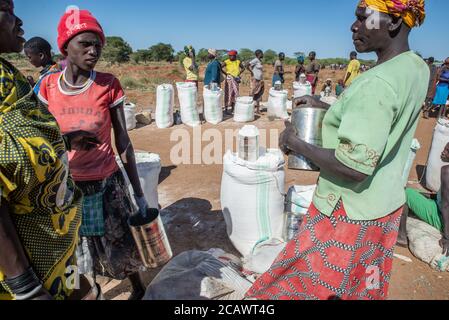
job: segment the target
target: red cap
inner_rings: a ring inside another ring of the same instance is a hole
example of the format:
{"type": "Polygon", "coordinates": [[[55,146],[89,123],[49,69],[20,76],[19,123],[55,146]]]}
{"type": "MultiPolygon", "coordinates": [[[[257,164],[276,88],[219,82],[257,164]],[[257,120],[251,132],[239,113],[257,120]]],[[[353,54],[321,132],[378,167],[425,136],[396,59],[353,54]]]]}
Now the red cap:
{"type": "Polygon", "coordinates": [[[65,13],[62,17],[59,23],[58,28],[58,46],[62,54],[66,56],[67,54],[64,48],[67,43],[76,36],[81,33],[88,32],[93,32],[98,34],[104,46],[106,41],[105,36],[103,30],[101,26],[97,20],[89,11],[85,10],[70,10],[65,13]]]}
{"type": "Polygon", "coordinates": [[[232,50],[228,52],[228,55],[231,56],[237,56],[238,52],[236,50],[232,50]]]}

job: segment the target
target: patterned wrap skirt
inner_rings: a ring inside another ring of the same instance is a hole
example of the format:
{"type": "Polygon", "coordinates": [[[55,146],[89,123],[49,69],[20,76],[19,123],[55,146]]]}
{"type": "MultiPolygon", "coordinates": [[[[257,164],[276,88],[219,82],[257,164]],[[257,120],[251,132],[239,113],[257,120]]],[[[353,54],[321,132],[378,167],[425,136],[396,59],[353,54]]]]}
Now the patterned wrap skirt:
{"type": "Polygon", "coordinates": [[[239,96],[239,83],[237,79],[231,76],[227,76],[225,82],[225,106],[229,107],[235,105],[236,101],[239,96]]]}
{"type": "Polygon", "coordinates": [[[296,237],[288,243],[283,252],[279,255],[271,268],[258,279],[246,295],[248,299],[271,300],[382,300],[387,299],[393,261],[394,248],[397,240],[402,208],[386,217],[371,221],[355,221],[348,218],[341,200],[330,218],[322,214],[312,205],[296,237]]]}
{"type": "Polygon", "coordinates": [[[119,170],[104,181],[78,182],[77,186],[83,191],[86,199],[99,199],[100,203],[96,203],[91,200],[83,204],[83,217],[88,218],[83,220],[81,229],[87,231],[81,236],[77,251],[77,261],[80,274],[100,275],[119,280],[123,280],[130,275],[136,272],[145,270],[140,257],[128,224],[128,218],[138,210],[134,206],[123,176],[122,172],[119,170]],[[98,231],[102,231],[102,236],[98,231]]]}
{"type": "Polygon", "coordinates": [[[254,101],[258,103],[261,101],[264,94],[265,88],[265,84],[263,80],[257,80],[254,78],[252,78],[251,84],[251,88],[253,99],[254,101]]]}

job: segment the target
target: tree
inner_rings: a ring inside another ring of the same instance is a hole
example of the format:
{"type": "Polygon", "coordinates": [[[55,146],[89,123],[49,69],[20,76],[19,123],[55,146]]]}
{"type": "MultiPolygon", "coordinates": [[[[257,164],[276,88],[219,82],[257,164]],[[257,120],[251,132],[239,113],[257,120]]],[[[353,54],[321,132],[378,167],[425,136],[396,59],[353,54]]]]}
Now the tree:
{"type": "Polygon", "coordinates": [[[133,52],[130,56],[131,61],[132,61],[137,64],[141,63],[139,62],[142,61],[141,57],[138,52],[133,52]]]}
{"type": "Polygon", "coordinates": [[[108,62],[113,64],[118,63],[122,63],[130,61],[130,56],[132,53],[132,49],[128,43],[124,41],[121,37],[107,37],[106,40],[107,43],[103,50],[103,58],[108,62]]]}
{"type": "Polygon", "coordinates": [[[249,49],[245,48],[241,48],[239,52],[239,56],[240,60],[246,62],[251,60],[255,58],[255,55],[253,51],[249,49]]]}
{"type": "Polygon", "coordinates": [[[175,61],[178,61],[181,66],[184,59],[186,56],[186,55],[184,51],[181,51],[177,52],[174,58],[175,61]]]}
{"type": "Polygon", "coordinates": [[[149,48],[149,52],[151,59],[151,61],[158,61],[156,62],[163,61],[169,61],[174,58],[174,50],[171,44],[157,43],[159,44],[154,45],[149,48]]]}
{"type": "Polygon", "coordinates": [[[217,59],[222,62],[224,62],[227,58],[228,60],[228,52],[229,51],[221,49],[223,50],[217,50],[217,59]]]}
{"type": "Polygon", "coordinates": [[[297,58],[287,57],[286,56],[284,63],[286,65],[296,65],[298,63],[297,58]]]}
{"type": "Polygon", "coordinates": [[[274,64],[275,62],[278,58],[278,54],[274,51],[269,49],[270,50],[265,51],[264,56],[264,61],[262,61],[266,64],[274,64]]]}
{"type": "Polygon", "coordinates": [[[204,63],[208,62],[209,59],[208,58],[209,54],[207,49],[203,48],[201,49],[200,49],[196,55],[197,62],[204,63]]]}
{"type": "Polygon", "coordinates": [[[139,64],[142,60],[142,62],[146,63],[149,61],[151,61],[151,55],[149,51],[150,50],[146,50],[142,49],[140,50],[138,50],[131,55],[131,59],[136,63],[139,64]]]}

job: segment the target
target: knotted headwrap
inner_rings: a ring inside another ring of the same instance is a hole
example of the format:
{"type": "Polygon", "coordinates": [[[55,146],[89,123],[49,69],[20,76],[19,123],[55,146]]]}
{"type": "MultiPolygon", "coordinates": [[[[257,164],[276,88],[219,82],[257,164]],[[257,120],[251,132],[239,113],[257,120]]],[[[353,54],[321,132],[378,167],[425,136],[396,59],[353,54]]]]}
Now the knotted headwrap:
{"type": "Polygon", "coordinates": [[[417,27],[423,24],[426,16],[425,9],[425,0],[361,0],[358,7],[364,8],[368,7],[376,11],[384,13],[393,15],[397,17],[402,17],[403,20],[410,28],[417,27]]]}

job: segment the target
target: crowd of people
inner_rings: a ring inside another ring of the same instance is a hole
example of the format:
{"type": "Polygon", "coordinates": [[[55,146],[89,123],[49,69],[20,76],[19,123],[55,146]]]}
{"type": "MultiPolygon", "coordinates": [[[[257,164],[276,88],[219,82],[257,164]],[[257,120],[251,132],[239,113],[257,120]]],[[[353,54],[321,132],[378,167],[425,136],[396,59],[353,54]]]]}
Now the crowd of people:
{"type": "MultiPolygon", "coordinates": [[[[0,54],[24,51],[32,64],[43,69],[33,88],[23,74],[7,61],[0,57],[0,178],[1,196],[0,219],[0,299],[28,300],[67,299],[74,295],[73,288],[67,287],[67,266],[78,265],[80,271],[89,281],[92,299],[99,298],[101,290],[96,282],[96,275],[101,274],[119,280],[130,278],[133,289],[130,299],[142,299],[145,289],[138,273],[142,266],[126,220],[132,214],[146,215],[149,208],[138,177],[133,147],[127,132],[123,107],[125,95],[118,79],[114,75],[94,71],[105,44],[105,34],[98,20],[88,11],[79,10],[79,24],[71,27],[69,14],[62,15],[58,27],[58,46],[65,59],[65,66],[53,62],[48,42],[38,37],[25,43],[22,22],[15,14],[13,0],[0,0],[0,54]],[[114,146],[130,180],[134,194],[130,194],[116,160],[114,146]]],[[[307,105],[328,110],[323,125],[323,148],[301,141],[288,121],[278,146],[287,155],[292,153],[305,156],[322,169],[312,204],[299,232],[278,257],[271,268],[257,280],[247,294],[249,299],[387,299],[394,251],[405,202],[415,212],[444,232],[442,243],[445,253],[449,254],[449,214],[448,169],[442,169],[443,191],[440,204],[422,200],[418,194],[404,188],[401,178],[424,100],[430,101],[430,82],[436,85],[434,105],[445,105],[448,93],[449,59],[429,82],[429,66],[410,49],[408,40],[411,30],[425,21],[424,0],[361,0],[356,9],[356,19],[351,28],[356,49],[361,53],[374,52],[378,55],[377,66],[362,74],[354,51],[345,76],[336,86],[336,95],[345,95],[332,106],[308,96],[294,100],[294,108],[307,105]],[[369,266],[378,267],[380,279],[377,288],[368,287],[369,266]],[[374,13],[379,20],[379,29],[374,30],[365,23],[374,13]]],[[[263,52],[257,49],[254,59],[247,63],[240,61],[235,50],[228,52],[228,59],[222,63],[217,60],[217,50],[209,49],[209,61],[203,83],[212,89],[224,83],[226,113],[232,112],[238,96],[242,72],[248,70],[251,74],[252,93],[258,112],[265,87],[264,79],[263,52]]],[[[310,52],[307,66],[304,57],[299,57],[295,72],[296,80],[310,82],[312,94],[316,93],[320,68],[315,52],[310,52]]],[[[184,64],[187,82],[198,84],[199,74],[193,46],[186,46],[184,64]]],[[[272,84],[284,83],[284,56],[281,52],[274,66],[272,84]]],[[[325,82],[322,92],[332,91],[332,81],[325,82]]],[[[449,161],[449,145],[442,157],[449,161]]]]}
{"type": "MultiPolygon", "coordinates": [[[[255,104],[256,113],[261,115],[260,108],[260,103],[265,91],[263,51],[259,49],[254,52],[254,57],[251,61],[243,62],[238,59],[238,53],[235,49],[227,52],[228,58],[223,63],[218,60],[218,51],[215,49],[208,49],[208,56],[209,62],[206,68],[204,76],[204,85],[209,88],[218,89],[224,81],[225,105],[225,114],[232,114],[238,96],[242,73],[247,69],[251,75],[251,95],[255,104]]],[[[300,54],[297,58],[297,65],[295,66],[294,77],[295,81],[303,84],[308,83],[312,88],[312,95],[316,95],[321,67],[316,58],[316,52],[312,51],[308,57],[309,63],[305,64],[305,56],[300,54]]],[[[334,96],[339,97],[345,89],[351,85],[352,81],[358,77],[364,70],[357,58],[357,52],[353,51],[350,55],[350,61],[346,71],[345,78],[339,80],[335,86],[330,78],[326,80],[320,92],[322,96],[334,96]]],[[[185,81],[195,83],[198,87],[199,71],[199,66],[196,61],[196,56],[194,47],[190,45],[184,48],[186,56],[183,60],[183,64],[186,74],[185,81]]],[[[285,82],[285,73],[284,62],[286,57],[285,53],[281,52],[273,65],[274,67],[271,84],[275,89],[278,86],[281,90],[285,82]]]]}

